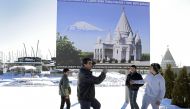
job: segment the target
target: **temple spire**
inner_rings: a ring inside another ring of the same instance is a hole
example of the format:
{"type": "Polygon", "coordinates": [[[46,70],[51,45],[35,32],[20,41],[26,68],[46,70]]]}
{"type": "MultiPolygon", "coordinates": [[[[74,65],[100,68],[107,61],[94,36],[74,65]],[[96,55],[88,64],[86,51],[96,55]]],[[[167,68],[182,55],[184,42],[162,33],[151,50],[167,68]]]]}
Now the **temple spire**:
{"type": "Polygon", "coordinates": [[[135,36],[135,44],[140,43],[141,43],[141,39],[138,33],[138,31],[135,36]]]}
{"type": "Polygon", "coordinates": [[[117,24],[116,29],[115,27],[115,31],[119,31],[118,30],[122,33],[125,32],[123,33],[128,33],[132,32],[132,30],[127,18],[125,12],[124,7],[123,7],[121,15],[118,23],[117,24]]]}

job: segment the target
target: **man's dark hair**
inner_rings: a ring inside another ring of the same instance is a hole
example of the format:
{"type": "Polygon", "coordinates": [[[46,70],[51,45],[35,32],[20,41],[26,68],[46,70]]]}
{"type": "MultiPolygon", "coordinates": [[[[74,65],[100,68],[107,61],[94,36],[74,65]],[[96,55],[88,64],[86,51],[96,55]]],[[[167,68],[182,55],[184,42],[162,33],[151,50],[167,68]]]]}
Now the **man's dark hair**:
{"type": "Polygon", "coordinates": [[[154,71],[158,73],[159,73],[159,72],[161,68],[161,66],[157,63],[152,63],[151,65],[154,71]]]}
{"type": "Polygon", "coordinates": [[[92,61],[92,59],[90,58],[84,58],[82,61],[82,65],[86,64],[90,61],[92,61]]]}
{"type": "Polygon", "coordinates": [[[137,68],[136,65],[132,65],[130,66],[136,69],[137,68]]]}
{"type": "Polygon", "coordinates": [[[63,71],[63,73],[65,73],[70,70],[68,68],[64,68],[63,71]]]}
{"type": "Polygon", "coordinates": [[[94,60],[92,63],[93,66],[97,64],[96,63],[94,60]]]}

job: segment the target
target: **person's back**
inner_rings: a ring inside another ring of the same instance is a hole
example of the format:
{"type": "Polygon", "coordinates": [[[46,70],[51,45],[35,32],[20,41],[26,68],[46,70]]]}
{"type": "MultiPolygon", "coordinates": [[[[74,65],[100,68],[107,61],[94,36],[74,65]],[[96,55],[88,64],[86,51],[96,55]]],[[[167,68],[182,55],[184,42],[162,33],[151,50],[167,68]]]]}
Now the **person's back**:
{"type": "Polygon", "coordinates": [[[150,67],[150,73],[148,74],[147,75],[144,80],[146,85],[144,86],[146,86],[145,91],[145,93],[143,97],[142,105],[141,109],[147,109],[148,105],[151,104],[153,109],[159,109],[159,106],[161,102],[164,97],[165,93],[165,81],[163,77],[162,76],[159,71],[160,71],[161,68],[159,64],[157,63],[152,63],[150,67]]]}

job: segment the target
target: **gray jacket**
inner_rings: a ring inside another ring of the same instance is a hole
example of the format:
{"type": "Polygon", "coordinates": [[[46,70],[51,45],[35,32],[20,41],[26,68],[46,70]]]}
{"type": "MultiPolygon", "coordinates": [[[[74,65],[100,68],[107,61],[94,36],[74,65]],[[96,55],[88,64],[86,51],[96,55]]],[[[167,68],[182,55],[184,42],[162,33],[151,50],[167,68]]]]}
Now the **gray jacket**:
{"type": "Polygon", "coordinates": [[[66,74],[64,74],[61,79],[59,83],[59,95],[64,96],[69,96],[71,93],[71,89],[69,84],[69,80],[66,74]]]}

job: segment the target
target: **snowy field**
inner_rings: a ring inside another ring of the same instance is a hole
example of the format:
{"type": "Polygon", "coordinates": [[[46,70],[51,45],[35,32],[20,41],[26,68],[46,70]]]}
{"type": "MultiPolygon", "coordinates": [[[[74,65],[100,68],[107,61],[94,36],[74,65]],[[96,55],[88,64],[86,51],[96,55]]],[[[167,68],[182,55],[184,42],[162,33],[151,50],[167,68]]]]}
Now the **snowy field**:
{"type": "MultiPolygon", "coordinates": [[[[0,104],[1,109],[58,109],[60,105],[60,97],[58,91],[58,83],[60,79],[60,77],[54,77],[49,78],[45,77],[36,78],[26,77],[21,77],[7,78],[1,77],[0,84],[0,104]]],[[[120,109],[124,102],[125,98],[125,85],[124,87],[125,79],[125,75],[120,74],[116,73],[108,73],[105,81],[101,84],[97,86],[96,87],[96,97],[101,103],[101,109],[120,109]]],[[[72,93],[70,97],[72,106],[71,109],[80,109],[80,105],[78,104],[77,97],[77,92],[76,83],[77,81],[76,76],[72,76],[74,77],[69,77],[69,78],[71,82],[72,93]]],[[[171,101],[167,99],[163,99],[161,107],[160,105],[160,109],[179,109],[178,107],[171,105],[170,104],[171,101]]],[[[143,87],[139,89],[137,100],[139,107],[141,107],[143,94],[144,94],[144,87],[143,87]]],[[[130,109],[130,105],[128,105],[126,109],[130,109]]],[[[150,105],[148,109],[152,109],[150,105]]],[[[94,74],[98,76],[99,73],[94,74]]],[[[145,76],[144,74],[143,77],[145,76]]]]}

